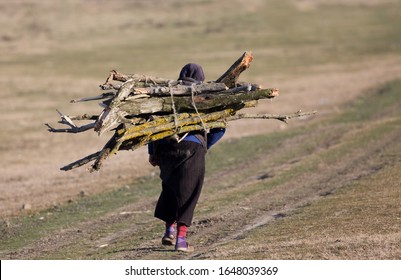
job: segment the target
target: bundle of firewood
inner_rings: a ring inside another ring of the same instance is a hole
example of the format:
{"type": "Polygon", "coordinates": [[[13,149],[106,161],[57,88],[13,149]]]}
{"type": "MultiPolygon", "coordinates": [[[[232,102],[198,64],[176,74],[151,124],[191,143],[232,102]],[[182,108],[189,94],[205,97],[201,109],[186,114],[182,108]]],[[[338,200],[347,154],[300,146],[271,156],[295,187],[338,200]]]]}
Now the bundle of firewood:
{"type": "Polygon", "coordinates": [[[104,93],[97,96],[74,100],[70,102],[81,102],[95,100],[103,100],[101,105],[105,109],[98,115],[67,116],[58,111],[61,117],[60,123],[68,125],[68,128],[54,128],[47,124],[49,132],[57,132],[78,133],[92,129],[99,134],[111,130],[115,130],[114,134],[101,150],[63,167],[60,169],[67,171],[95,160],[90,171],[99,170],[105,159],[121,150],[134,150],[151,142],[170,137],[177,140],[179,136],[191,131],[206,130],[214,128],[225,128],[228,121],[244,118],[253,118],[276,119],[283,121],[291,118],[311,114],[315,112],[303,113],[299,112],[289,115],[275,115],[263,114],[253,115],[236,113],[241,109],[256,106],[259,99],[275,98],[278,94],[278,90],[273,88],[264,89],[259,85],[248,83],[238,82],[239,75],[250,66],[253,57],[249,52],[245,52],[221,77],[214,81],[199,83],[191,83],[135,74],[131,75],[123,74],[113,70],[107,78],[105,83],[100,86],[104,93]],[[78,127],[73,121],[91,120],[95,121],[78,127]]]}

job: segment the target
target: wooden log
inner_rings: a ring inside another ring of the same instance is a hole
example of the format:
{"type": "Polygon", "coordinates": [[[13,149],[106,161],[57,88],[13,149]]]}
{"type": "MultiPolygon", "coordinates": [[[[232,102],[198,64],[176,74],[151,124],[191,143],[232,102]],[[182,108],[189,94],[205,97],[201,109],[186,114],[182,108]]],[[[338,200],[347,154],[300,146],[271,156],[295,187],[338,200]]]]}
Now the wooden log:
{"type": "Polygon", "coordinates": [[[252,62],[253,58],[252,54],[249,52],[245,52],[221,77],[216,80],[217,83],[222,83],[226,84],[226,86],[230,88],[235,87],[238,80],[240,74],[245,70],[250,67],[250,63],[252,62]]]}
{"type": "Polygon", "coordinates": [[[173,104],[178,112],[195,112],[195,107],[200,111],[207,111],[216,110],[216,108],[235,107],[248,101],[254,100],[274,98],[278,95],[278,89],[261,89],[261,90],[241,92],[229,95],[227,94],[204,94],[195,96],[194,98],[185,96],[181,97],[165,97],[137,99],[131,99],[129,96],[124,102],[119,104],[118,107],[121,111],[125,112],[129,115],[151,114],[160,113],[168,114],[173,113],[173,104]]]}
{"type": "Polygon", "coordinates": [[[101,88],[105,89],[114,88],[115,88],[111,81],[115,81],[124,82],[130,81],[133,82],[134,85],[138,86],[139,84],[142,85],[152,85],[167,86],[175,81],[173,80],[157,77],[138,74],[127,74],[119,73],[119,72],[115,70],[111,70],[109,75],[103,85],[100,85],[101,88]]]}
{"type": "Polygon", "coordinates": [[[228,89],[224,83],[199,83],[201,84],[186,85],[178,84],[172,87],[171,86],[167,87],[158,86],[156,87],[154,86],[142,88],[135,87],[132,94],[146,94],[152,96],[172,96],[170,95],[178,96],[182,96],[186,95],[189,96],[193,94],[195,95],[200,94],[206,93],[220,92],[228,89]]]}

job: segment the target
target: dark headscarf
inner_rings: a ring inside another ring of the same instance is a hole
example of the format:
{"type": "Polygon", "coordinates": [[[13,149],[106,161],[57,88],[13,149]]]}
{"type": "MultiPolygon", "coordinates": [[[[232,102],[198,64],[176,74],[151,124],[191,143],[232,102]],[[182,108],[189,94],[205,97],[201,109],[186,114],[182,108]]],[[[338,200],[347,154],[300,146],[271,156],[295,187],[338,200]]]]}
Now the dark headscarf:
{"type": "Polygon", "coordinates": [[[180,80],[192,82],[202,82],[205,80],[205,76],[202,68],[200,65],[193,63],[187,63],[182,69],[179,75],[178,81],[179,80],[180,80]]]}

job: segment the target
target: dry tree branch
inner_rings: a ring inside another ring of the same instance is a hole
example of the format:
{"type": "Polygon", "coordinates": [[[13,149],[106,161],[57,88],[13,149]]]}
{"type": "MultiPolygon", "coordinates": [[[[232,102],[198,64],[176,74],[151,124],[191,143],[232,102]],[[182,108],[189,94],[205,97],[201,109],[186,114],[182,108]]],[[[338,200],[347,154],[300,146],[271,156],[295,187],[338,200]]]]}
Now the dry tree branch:
{"type": "Polygon", "coordinates": [[[287,123],[287,120],[294,118],[297,118],[317,114],[317,111],[305,112],[301,112],[301,110],[298,111],[292,114],[287,115],[277,114],[237,114],[228,118],[227,117],[227,121],[231,121],[241,119],[276,119],[283,122],[287,123]]]}
{"type": "Polygon", "coordinates": [[[45,123],[45,126],[47,126],[49,132],[58,133],[78,133],[86,131],[95,127],[95,123],[91,123],[86,125],[80,126],[79,127],[77,126],[69,128],[55,128],[51,126],[47,123],[45,123]]]}

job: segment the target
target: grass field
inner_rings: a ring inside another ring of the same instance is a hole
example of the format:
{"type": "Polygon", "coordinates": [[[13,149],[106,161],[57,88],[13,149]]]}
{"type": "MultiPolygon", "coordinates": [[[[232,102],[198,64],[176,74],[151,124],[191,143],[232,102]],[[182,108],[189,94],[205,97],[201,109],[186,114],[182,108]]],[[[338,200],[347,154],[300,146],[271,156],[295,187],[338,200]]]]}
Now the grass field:
{"type": "MultiPolygon", "coordinates": [[[[396,81],[376,90],[347,108],[339,115],[290,132],[285,131],[276,134],[242,138],[216,147],[208,157],[208,177],[203,197],[198,208],[198,216],[191,234],[201,249],[193,258],[293,259],[397,259],[401,256],[400,229],[401,209],[399,203],[401,197],[399,176],[401,163],[399,138],[400,134],[401,116],[399,112],[401,81],[396,81]],[[240,230],[236,229],[235,220],[241,223],[240,230]]],[[[174,257],[174,252],[157,249],[157,242],[162,226],[152,218],[152,206],[159,192],[158,178],[154,175],[145,177],[117,190],[72,201],[67,205],[46,210],[34,215],[23,217],[9,221],[9,225],[2,225],[3,258],[30,256],[43,259],[130,258],[142,257],[156,259],[174,257]],[[42,242],[52,244],[48,251],[32,252],[28,248],[42,242]]]]}
{"type": "Polygon", "coordinates": [[[29,0],[11,1],[0,0],[0,52],[1,116],[0,150],[2,161],[0,189],[0,259],[260,259],[401,259],[400,150],[401,117],[399,111],[401,96],[401,1],[268,0],[230,1],[196,0],[184,1],[107,1],[99,0],[37,1],[29,0]],[[119,154],[108,161],[100,173],[90,174],[84,169],[68,172],[58,171],[61,166],[100,149],[109,136],[99,137],[93,133],[78,135],[49,134],[43,124],[57,122],[56,108],[68,114],[99,113],[99,107],[94,103],[68,104],[71,99],[96,95],[109,70],[176,78],[182,65],[190,61],[203,64],[208,80],[214,80],[246,50],[253,52],[255,58],[250,68],[241,75],[241,79],[280,89],[280,96],[269,102],[260,102],[254,112],[289,113],[299,110],[319,110],[317,117],[290,121],[289,126],[273,121],[238,121],[230,123],[224,140],[209,152],[205,187],[189,235],[197,249],[193,255],[178,255],[159,246],[162,225],[151,215],[160,187],[157,170],[147,164],[146,149],[119,154]]]}

